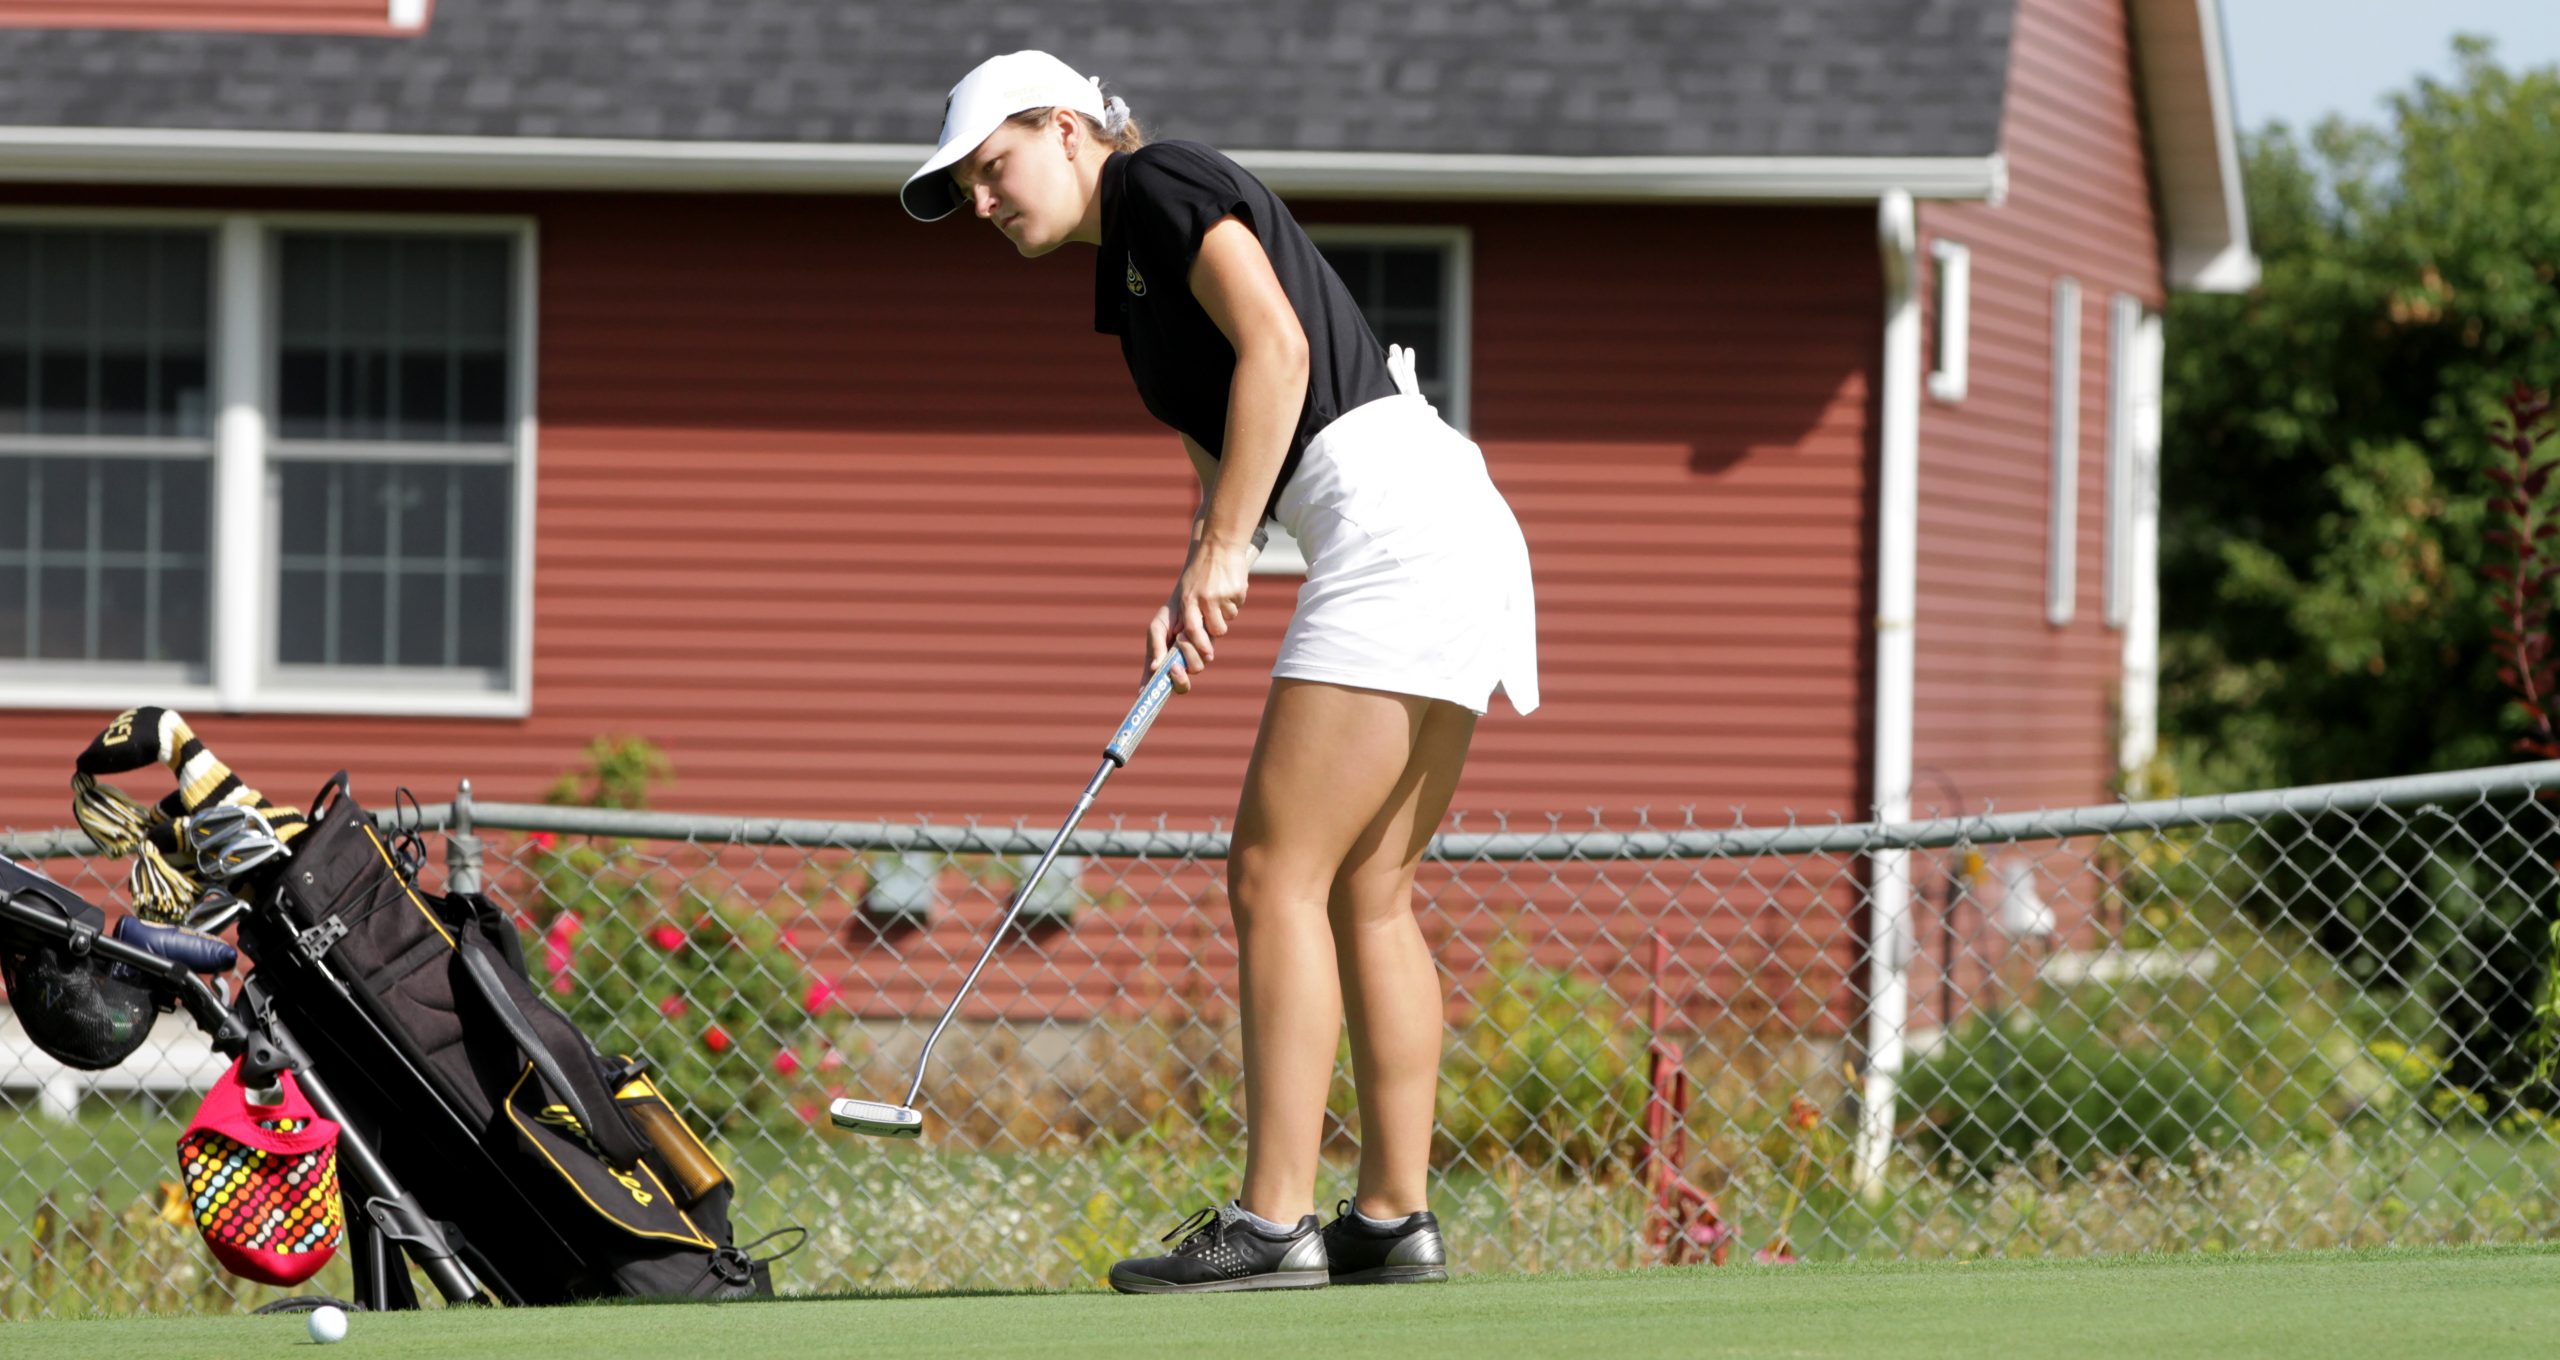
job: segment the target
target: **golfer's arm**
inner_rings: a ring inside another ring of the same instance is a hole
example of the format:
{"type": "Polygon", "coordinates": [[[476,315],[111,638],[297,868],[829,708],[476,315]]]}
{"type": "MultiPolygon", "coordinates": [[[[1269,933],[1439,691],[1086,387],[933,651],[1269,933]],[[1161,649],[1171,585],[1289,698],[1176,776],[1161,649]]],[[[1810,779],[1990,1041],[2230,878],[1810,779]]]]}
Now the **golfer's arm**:
{"type": "Polygon", "coordinates": [[[1309,370],[1309,346],[1301,325],[1258,240],[1241,221],[1231,217],[1214,224],[1204,238],[1189,279],[1193,294],[1236,352],[1224,446],[1214,479],[1206,482],[1206,511],[1197,532],[1203,542],[1250,547],[1303,409],[1309,370]]]}
{"type": "Polygon", "coordinates": [[[1200,542],[1208,519],[1213,491],[1218,480],[1219,468],[1217,461],[1199,444],[1187,435],[1181,435],[1181,441],[1200,481],[1201,495],[1191,523],[1191,542],[1195,545],[1200,542]]]}

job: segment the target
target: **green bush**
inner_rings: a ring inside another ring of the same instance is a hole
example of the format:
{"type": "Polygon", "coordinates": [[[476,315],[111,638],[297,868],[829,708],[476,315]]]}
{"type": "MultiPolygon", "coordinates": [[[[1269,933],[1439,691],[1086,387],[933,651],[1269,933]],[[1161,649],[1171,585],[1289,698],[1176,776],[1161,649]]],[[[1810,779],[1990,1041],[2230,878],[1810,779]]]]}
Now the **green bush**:
{"type": "Polygon", "coordinates": [[[1515,945],[1499,950],[1443,1065],[1439,1108],[1442,1160],[1462,1154],[1484,1168],[1506,1158],[1585,1172],[1622,1157],[1640,1132],[1645,1091],[1644,1036],[1621,1001],[1599,983],[1567,971],[1536,966],[1515,945]]]}
{"type": "Polygon", "coordinates": [[[2124,1044],[2087,1026],[1995,1014],[1974,1018],[1909,1072],[1905,1086],[1909,1103],[1920,1119],[1919,1140],[1937,1158],[1981,1173],[2044,1155],[2082,1171],[2108,1160],[2182,1160],[2201,1148],[2225,1145],[2239,1132],[2231,1111],[2240,1089],[2234,1072],[2209,1045],[2193,1041],[2124,1044]]]}

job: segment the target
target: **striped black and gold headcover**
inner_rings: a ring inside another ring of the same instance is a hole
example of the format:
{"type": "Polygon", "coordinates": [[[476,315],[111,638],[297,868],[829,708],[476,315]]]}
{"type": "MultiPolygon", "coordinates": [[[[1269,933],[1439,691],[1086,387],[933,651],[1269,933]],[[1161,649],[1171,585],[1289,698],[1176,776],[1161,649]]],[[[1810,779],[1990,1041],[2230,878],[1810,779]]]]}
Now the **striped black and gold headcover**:
{"type": "Polygon", "coordinates": [[[308,824],[298,810],[271,804],[210,752],[176,711],[142,706],[122,713],[80,754],[73,782],[75,819],[101,851],[111,856],[137,855],[128,884],[134,912],[148,921],[169,923],[181,920],[204,888],[196,875],[193,848],[186,843],[186,818],[205,807],[245,804],[264,815],[280,841],[290,843],[308,824]],[[176,790],[147,809],[99,778],[156,764],[167,765],[179,782],[176,790]]]}

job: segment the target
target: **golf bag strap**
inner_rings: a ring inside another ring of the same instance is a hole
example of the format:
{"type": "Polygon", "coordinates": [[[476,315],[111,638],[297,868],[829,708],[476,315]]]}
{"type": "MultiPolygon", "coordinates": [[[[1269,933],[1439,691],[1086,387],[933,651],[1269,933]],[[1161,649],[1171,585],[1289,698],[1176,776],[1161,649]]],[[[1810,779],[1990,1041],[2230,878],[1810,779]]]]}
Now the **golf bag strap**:
{"type": "Polygon", "coordinates": [[[456,950],[463,973],[539,1076],[548,1095],[565,1109],[586,1137],[610,1165],[627,1171],[638,1163],[644,1149],[613,1102],[599,1075],[589,1072],[584,1083],[575,1080],[512,998],[484,940],[465,934],[456,950]]]}

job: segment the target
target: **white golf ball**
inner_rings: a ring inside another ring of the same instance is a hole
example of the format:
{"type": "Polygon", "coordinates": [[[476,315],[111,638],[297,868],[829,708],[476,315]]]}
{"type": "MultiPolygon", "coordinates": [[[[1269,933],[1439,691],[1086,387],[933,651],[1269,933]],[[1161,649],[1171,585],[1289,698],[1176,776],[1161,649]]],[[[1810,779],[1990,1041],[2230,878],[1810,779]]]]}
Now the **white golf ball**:
{"type": "Polygon", "coordinates": [[[347,1333],[348,1323],[346,1313],[336,1306],[324,1305],[310,1312],[307,1321],[308,1332],[313,1341],[320,1344],[332,1344],[343,1340],[347,1333]]]}

